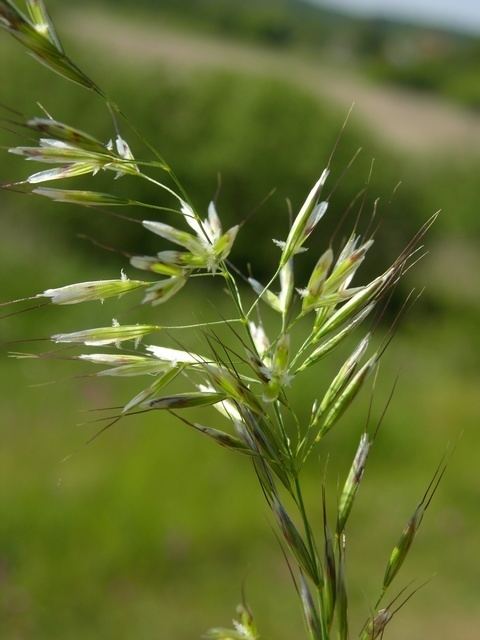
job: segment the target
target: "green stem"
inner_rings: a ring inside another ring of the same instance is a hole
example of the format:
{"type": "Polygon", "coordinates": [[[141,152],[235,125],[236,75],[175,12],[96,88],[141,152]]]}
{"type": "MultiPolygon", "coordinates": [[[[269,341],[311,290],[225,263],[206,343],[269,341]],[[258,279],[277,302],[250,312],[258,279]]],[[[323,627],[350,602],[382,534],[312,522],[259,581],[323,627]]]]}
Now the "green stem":
{"type": "Polygon", "coordinates": [[[149,176],[148,175],[143,173],[140,173],[136,175],[138,175],[143,179],[157,186],[166,191],[170,194],[173,195],[180,203],[183,199],[172,189],[166,185],[149,176]]]}
{"type": "Polygon", "coordinates": [[[278,401],[275,401],[273,404],[274,410],[280,429],[286,450],[288,453],[291,464],[293,468],[293,458],[289,438],[287,433],[285,427],[278,401]]]}
{"type": "Polygon", "coordinates": [[[296,495],[296,500],[303,523],[307,540],[308,549],[315,566],[317,574],[318,576],[318,557],[315,543],[313,535],[306,511],[301,487],[298,474],[295,470],[294,475],[294,483],[296,495]]]}
{"type": "Polygon", "coordinates": [[[178,330],[200,328],[209,326],[222,325],[230,323],[242,322],[242,320],[238,318],[233,319],[227,319],[218,321],[214,321],[208,322],[185,325],[162,326],[158,327],[159,329],[170,330],[178,330]]]}
{"type": "Polygon", "coordinates": [[[274,274],[268,283],[266,284],[261,293],[260,293],[252,304],[246,315],[247,321],[253,311],[254,310],[261,299],[263,295],[269,288],[273,283],[278,276],[280,272],[280,267],[279,267],[274,274]]]}

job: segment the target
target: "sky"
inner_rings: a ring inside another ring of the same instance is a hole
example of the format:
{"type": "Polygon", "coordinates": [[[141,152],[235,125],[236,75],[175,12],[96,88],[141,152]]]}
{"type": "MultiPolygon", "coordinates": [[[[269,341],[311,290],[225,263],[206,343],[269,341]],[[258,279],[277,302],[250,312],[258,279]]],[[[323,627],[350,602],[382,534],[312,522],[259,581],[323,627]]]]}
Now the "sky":
{"type": "Polygon", "coordinates": [[[309,0],[314,3],[326,5],[336,9],[348,10],[359,14],[370,15],[378,15],[403,18],[426,23],[444,25],[448,27],[459,28],[480,33],[480,0],[309,0]]]}

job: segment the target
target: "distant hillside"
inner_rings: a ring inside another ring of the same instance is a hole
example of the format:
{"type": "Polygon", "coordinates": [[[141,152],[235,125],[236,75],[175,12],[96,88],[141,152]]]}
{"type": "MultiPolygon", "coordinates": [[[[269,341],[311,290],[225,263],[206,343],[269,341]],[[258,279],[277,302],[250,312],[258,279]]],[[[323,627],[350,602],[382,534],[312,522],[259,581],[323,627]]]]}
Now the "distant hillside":
{"type": "Polygon", "coordinates": [[[354,65],[377,81],[393,83],[416,90],[439,94],[473,109],[480,109],[480,38],[436,28],[423,27],[384,19],[372,19],[353,17],[311,4],[304,0],[180,0],[95,0],[95,4],[102,2],[116,8],[151,10],[167,19],[189,27],[238,39],[254,41],[271,47],[301,50],[331,58],[338,63],[354,65]]]}

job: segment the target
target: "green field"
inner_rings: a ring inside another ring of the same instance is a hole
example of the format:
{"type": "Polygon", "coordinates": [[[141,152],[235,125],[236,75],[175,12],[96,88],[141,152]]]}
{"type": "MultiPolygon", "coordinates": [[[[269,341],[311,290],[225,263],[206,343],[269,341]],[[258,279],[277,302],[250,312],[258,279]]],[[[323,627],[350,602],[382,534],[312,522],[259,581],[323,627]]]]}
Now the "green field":
{"type": "MultiPolygon", "coordinates": [[[[191,640],[213,624],[228,624],[244,583],[264,638],[285,640],[297,637],[303,623],[290,579],[248,461],[218,448],[161,413],[125,419],[87,447],[84,442],[98,429],[92,409],[119,405],[139,389],[137,384],[94,378],[90,368],[62,359],[8,360],[9,351],[48,351],[50,344],[17,342],[118,320],[137,321],[143,312],[125,302],[74,308],[44,308],[2,320],[0,432],[0,637],[15,640],[140,639],[191,640]]],[[[428,289],[403,323],[382,364],[375,404],[378,415],[398,372],[400,383],[370,462],[353,515],[349,567],[352,615],[360,627],[381,581],[386,558],[449,443],[457,442],[455,454],[399,582],[436,577],[392,623],[389,639],[475,640],[479,624],[477,552],[480,526],[477,472],[480,447],[478,393],[478,300],[475,292],[477,217],[477,166],[473,157],[453,170],[446,157],[430,161],[407,157],[370,138],[360,127],[349,127],[343,137],[334,166],[337,177],[360,144],[367,148],[363,158],[341,182],[332,204],[335,215],[315,238],[322,251],[337,220],[366,179],[373,154],[378,158],[366,206],[366,222],[374,199],[383,194],[385,202],[373,268],[381,268],[423,220],[439,207],[446,209],[426,243],[431,253],[410,275],[398,300],[414,285],[428,289]],[[400,176],[406,184],[390,202],[390,195],[400,176]]],[[[274,186],[278,191],[253,218],[233,256],[243,268],[251,260],[259,261],[264,277],[276,256],[270,241],[286,228],[286,196],[296,205],[324,165],[345,115],[282,81],[206,70],[180,73],[146,64],[136,71],[110,68],[117,62],[82,50],[82,56],[174,165],[196,200],[205,207],[217,188],[217,171],[222,173],[220,207],[229,221],[244,219],[274,186]]],[[[149,251],[154,245],[134,225],[25,196],[2,192],[1,301],[76,281],[118,276],[124,259],[78,239],[79,232],[123,250],[149,251]]],[[[0,50],[12,63],[1,69],[2,101],[28,114],[37,113],[35,99],[61,117],[105,138],[110,134],[108,116],[84,94],[53,79],[2,37],[0,50]]],[[[348,469],[367,415],[369,395],[366,391],[306,469],[307,499],[321,527],[321,481],[329,452],[328,483],[332,497],[348,469]]],[[[229,300],[215,287],[188,286],[172,303],[147,314],[165,325],[214,319],[217,307],[230,316],[229,300]]],[[[307,410],[338,362],[338,356],[291,391],[295,402],[307,410]]],[[[28,174],[25,165],[5,153],[0,160],[2,181],[28,174]]],[[[201,421],[218,425],[218,417],[205,409],[201,421]]],[[[202,350],[202,335],[189,337],[189,346],[202,350]]],[[[117,192],[136,186],[126,180],[116,183],[117,192]]],[[[2,144],[12,144],[13,136],[4,131],[2,144]]],[[[151,192],[137,190],[134,197],[151,197],[151,192]]],[[[110,184],[100,175],[99,190],[110,184]]]]}

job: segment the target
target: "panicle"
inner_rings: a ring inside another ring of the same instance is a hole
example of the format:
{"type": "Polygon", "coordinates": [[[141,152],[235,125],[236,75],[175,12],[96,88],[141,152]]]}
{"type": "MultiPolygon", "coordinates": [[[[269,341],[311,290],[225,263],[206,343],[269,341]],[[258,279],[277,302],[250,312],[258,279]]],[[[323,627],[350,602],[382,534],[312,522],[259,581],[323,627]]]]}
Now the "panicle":
{"type": "MultiPolygon", "coordinates": [[[[105,143],[91,134],[50,117],[33,118],[22,124],[36,137],[33,145],[12,147],[8,152],[50,166],[15,184],[41,185],[46,182],[109,171],[117,178],[128,175],[148,181],[174,197],[177,210],[98,191],[37,187],[32,192],[55,201],[92,207],[133,205],[179,213],[183,229],[159,220],[142,220],[143,228],[177,247],[147,255],[128,255],[132,267],[161,277],[148,282],[126,278],[82,282],[45,290],[33,298],[47,298],[54,305],[68,305],[117,297],[141,289],[144,304],[158,305],[166,302],[184,287],[190,277],[218,274],[224,276],[238,309],[238,317],[225,322],[248,353],[234,363],[225,344],[226,363],[220,360],[211,344],[211,358],[185,350],[148,344],[143,353],[120,352],[125,342],[133,341],[136,350],[144,337],[163,329],[158,324],[133,324],[96,327],[50,336],[54,343],[98,347],[117,346],[116,353],[79,354],[71,357],[101,367],[91,375],[126,378],[148,376],[148,384],[125,403],[111,424],[122,417],[152,410],[165,410],[222,447],[249,456],[283,539],[282,550],[290,550],[299,579],[299,588],[293,573],[311,640],[329,640],[336,621],[339,640],[349,639],[347,583],[345,572],[345,531],[364,472],[372,442],[367,433],[363,433],[339,499],[335,537],[328,526],[325,489],[322,493],[324,546],[320,554],[305,508],[299,477],[301,467],[314,446],[337,422],[356,397],[381,356],[377,351],[362,365],[370,340],[370,333],[361,340],[334,377],[321,401],[315,401],[306,428],[291,409],[286,389],[296,374],[315,364],[350,335],[373,310],[381,296],[403,272],[431,221],[424,225],[393,266],[364,286],[350,286],[374,241],[352,233],[336,258],[331,246],[318,258],[305,287],[297,290],[301,300],[295,298],[294,256],[307,251],[306,242],[329,208],[329,199],[321,195],[330,171],[325,168],[293,220],[285,240],[272,240],[282,250],[278,266],[267,287],[234,268],[250,285],[258,298],[246,314],[238,285],[228,261],[241,225],[224,228],[214,201],[209,204],[205,219],[196,212],[176,177],[151,144],[145,143],[157,160],[137,161],[127,141],[118,132],[116,115],[122,113],[66,55],[43,0],[25,0],[25,12],[13,0],[0,0],[0,26],[18,40],[36,59],[55,72],[101,95],[112,116],[118,135],[105,143]],[[255,324],[249,317],[260,299],[280,315],[280,329],[270,343],[260,319],[255,324]],[[228,420],[229,432],[187,420],[182,410],[212,407],[228,420]],[[314,324],[296,355],[290,341],[294,330],[311,311],[314,324]],[[143,167],[165,171],[175,187],[171,188],[143,172],[143,167]],[[177,393],[165,388],[179,376],[191,384],[190,390],[177,393]],[[229,323],[240,322],[247,331],[248,345],[229,323]],[[290,502],[292,518],[280,498],[284,494],[290,502]],[[256,378],[246,375],[248,365],[256,378]]],[[[388,559],[383,581],[382,598],[403,564],[445,469],[442,462],[388,559]]],[[[260,640],[251,612],[245,604],[239,606],[231,628],[212,628],[203,636],[210,640],[260,640]]],[[[376,610],[360,633],[360,640],[380,639],[395,612],[390,606],[376,610]]],[[[176,330],[201,328],[222,322],[200,322],[190,325],[176,325],[176,330]]],[[[22,303],[32,298],[25,298],[5,304],[22,303]]]]}

